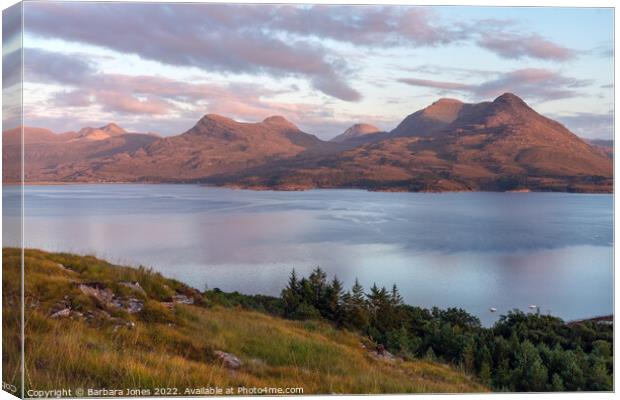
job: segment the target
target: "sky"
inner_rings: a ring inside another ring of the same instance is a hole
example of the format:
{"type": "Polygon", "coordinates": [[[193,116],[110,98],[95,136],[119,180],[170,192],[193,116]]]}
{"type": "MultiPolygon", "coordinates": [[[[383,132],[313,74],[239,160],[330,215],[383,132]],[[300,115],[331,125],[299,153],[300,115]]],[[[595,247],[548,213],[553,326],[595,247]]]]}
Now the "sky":
{"type": "Polygon", "coordinates": [[[489,101],[507,91],[517,94],[538,112],[560,121],[580,137],[613,139],[613,11],[609,8],[464,7],[255,5],[131,3],[80,3],[28,2],[24,4],[24,125],[45,127],[59,133],[114,122],[131,131],[176,135],[192,127],[204,114],[217,113],[240,121],[255,122],[275,114],[284,116],[305,131],[326,139],[336,136],[354,123],[371,123],[383,130],[391,130],[406,116],[445,96],[468,102],[489,101]]]}

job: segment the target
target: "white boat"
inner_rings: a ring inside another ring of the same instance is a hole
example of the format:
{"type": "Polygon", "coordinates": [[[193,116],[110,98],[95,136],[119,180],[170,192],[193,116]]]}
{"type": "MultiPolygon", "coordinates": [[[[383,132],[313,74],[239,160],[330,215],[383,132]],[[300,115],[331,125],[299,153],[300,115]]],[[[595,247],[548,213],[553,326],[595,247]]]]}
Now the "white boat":
{"type": "Polygon", "coordinates": [[[488,310],[493,313],[497,311],[498,310],[494,307],[492,307],[488,310]]]}

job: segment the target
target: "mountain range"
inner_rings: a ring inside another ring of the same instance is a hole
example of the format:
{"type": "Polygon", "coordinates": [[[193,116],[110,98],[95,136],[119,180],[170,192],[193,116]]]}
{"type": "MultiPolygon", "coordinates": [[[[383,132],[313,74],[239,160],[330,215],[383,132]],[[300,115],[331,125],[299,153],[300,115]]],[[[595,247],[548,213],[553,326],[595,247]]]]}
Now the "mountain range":
{"type": "MultiPolygon", "coordinates": [[[[154,182],[197,183],[253,189],[299,190],[315,188],[359,188],[390,191],[495,191],[518,190],[594,192],[611,192],[613,187],[613,144],[596,141],[586,142],[555,121],[540,115],[514,94],[506,93],[491,101],[473,104],[451,99],[442,99],[408,116],[392,131],[383,131],[371,125],[359,123],[327,142],[301,130],[282,116],[273,116],[256,123],[239,122],[214,114],[205,115],[189,130],[179,135],[168,137],[126,131],[115,124],[58,134],[42,128],[24,127],[25,182],[154,182]]],[[[5,182],[19,181],[20,128],[3,132],[3,173],[5,182]]]]}

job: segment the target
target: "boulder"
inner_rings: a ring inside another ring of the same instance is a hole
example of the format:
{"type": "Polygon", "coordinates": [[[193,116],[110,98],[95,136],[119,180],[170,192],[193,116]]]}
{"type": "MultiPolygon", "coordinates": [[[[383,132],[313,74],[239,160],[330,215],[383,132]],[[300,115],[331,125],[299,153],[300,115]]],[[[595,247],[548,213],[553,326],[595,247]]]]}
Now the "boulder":
{"type": "Polygon", "coordinates": [[[136,298],[129,298],[126,303],[126,310],[131,314],[137,313],[143,310],[144,306],[144,301],[140,300],[136,298]]]}
{"type": "Polygon", "coordinates": [[[216,357],[220,360],[225,367],[229,369],[237,369],[241,367],[242,363],[240,359],[232,354],[221,351],[215,351],[214,353],[216,357]]]}
{"type": "Polygon", "coordinates": [[[174,303],[187,304],[194,304],[194,298],[189,297],[183,294],[177,294],[173,296],[172,299],[174,303]]]}
{"type": "Polygon", "coordinates": [[[69,317],[71,314],[71,309],[69,308],[64,308],[60,310],[55,312],[50,315],[50,318],[54,319],[61,318],[69,317]]]}
{"type": "Polygon", "coordinates": [[[137,282],[120,282],[120,284],[131,289],[132,290],[146,296],[146,292],[144,290],[141,286],[139,282],[135,281],[137,282]]]}
{"type": "Polygon", "coordinates": [[[96,299],[100,303],[103,305],[107,305],[111,303],[114,298],[114,293],[108,288],[104,284],[95,282],[91,283],[79,284],[78,287],[80,291],[85,294],[96,299]]]}

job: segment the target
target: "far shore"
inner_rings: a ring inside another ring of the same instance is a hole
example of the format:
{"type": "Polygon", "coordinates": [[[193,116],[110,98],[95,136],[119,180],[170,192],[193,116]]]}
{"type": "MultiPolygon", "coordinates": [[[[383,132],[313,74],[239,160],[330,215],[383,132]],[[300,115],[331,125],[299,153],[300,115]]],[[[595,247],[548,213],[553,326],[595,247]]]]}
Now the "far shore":
{"type": "Polygon", "coordinates": [[[288,188],[277,187],[259,186],[225,185],[213,185],[200,182],[151,182],[147,181],[139,182],[117,181],[83,182],[33,181],[35,182],[2,182],[2,186],[64,186],[87,185],[194,185],[215,188],[224,188],[232,190],[266,191],[283,192],[299,192],[315,190],[359,190],[368,192],[397,193],[559,193],[582,194],[609,194],[613,195],[613,190],[583,191],[539,190],[533,190],[529,188],[514,189],[501,191],[487,190],[440,190],[412,191],[398,188],[371,189],[359,187],[307,187],[299,186],[288,188]]]}

